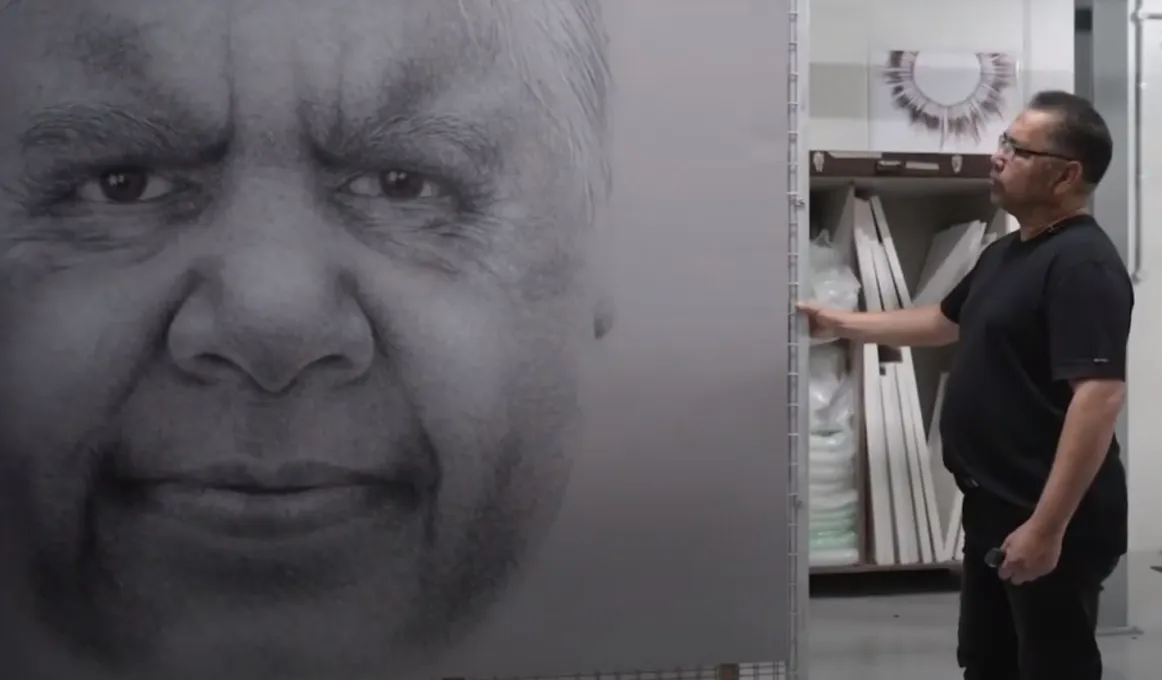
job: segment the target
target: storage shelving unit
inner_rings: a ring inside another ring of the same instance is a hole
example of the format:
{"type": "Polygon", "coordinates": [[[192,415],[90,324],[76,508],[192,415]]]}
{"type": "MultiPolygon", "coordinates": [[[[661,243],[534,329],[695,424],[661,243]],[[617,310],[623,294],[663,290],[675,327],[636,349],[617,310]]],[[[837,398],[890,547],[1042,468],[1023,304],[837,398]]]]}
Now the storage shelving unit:
{"type": "MultiPolygon", "coordinates": [[[[860,309],[885,309],[935,303],[965,274],[988,243],[1010,229],[1006,216],[990,202],[989,155],[856,153],[813,151],[810,158],[812,235],[827,229],[834,247],[843,254],[861,284],[860,309]]],[[[839,558],[818,560],[813,548],[811,574],[844,574],[954,568],[958,561],[962,537],[959,528],[959,492],[941,464],[939,437],[934,434],[941,379],[954,348],[929,349],[891,348],[844,343],[857,399],[853,424],[856,446],[854,481],[857,497],[856,550],[839,558]]]]}

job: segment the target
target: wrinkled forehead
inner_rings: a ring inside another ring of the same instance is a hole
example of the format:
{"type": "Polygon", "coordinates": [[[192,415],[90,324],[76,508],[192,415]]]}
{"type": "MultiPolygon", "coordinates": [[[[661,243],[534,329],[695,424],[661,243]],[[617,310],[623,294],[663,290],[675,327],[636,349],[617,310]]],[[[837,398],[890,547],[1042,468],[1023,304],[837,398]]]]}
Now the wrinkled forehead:
{"type": "Polygon", "coordinates": [[[15,93],[17,102],[31,98],[53,99],[54,95],[120,90],[160,97],[176,91],[195,93],[206,102],[243,104],[242,93],[261,104],[263,93],[295,91],[302,98],[321,101],[347,99],[357,102],[393,86],[412,95],[434,95],[451,88],[485,91],[537,80],[550,85],[564,64],[552,64],[562,42],[549,33],[561,3],[482,0],[171,0],[15,0],[0,17],[0,90],[15,93]]]}

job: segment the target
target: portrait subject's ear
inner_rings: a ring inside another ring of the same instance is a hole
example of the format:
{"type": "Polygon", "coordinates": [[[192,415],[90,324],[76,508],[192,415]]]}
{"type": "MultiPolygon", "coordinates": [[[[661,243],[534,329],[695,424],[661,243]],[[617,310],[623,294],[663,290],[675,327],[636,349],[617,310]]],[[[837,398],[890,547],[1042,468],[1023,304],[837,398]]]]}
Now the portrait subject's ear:
{"type": "Polygon", "coordinates": [[[604,291],[598,296],[594,309],[594,332],[595,338],[599,340],[606,336],[611,330],[615,320],[615,311],[612,296],[604,291]]]}

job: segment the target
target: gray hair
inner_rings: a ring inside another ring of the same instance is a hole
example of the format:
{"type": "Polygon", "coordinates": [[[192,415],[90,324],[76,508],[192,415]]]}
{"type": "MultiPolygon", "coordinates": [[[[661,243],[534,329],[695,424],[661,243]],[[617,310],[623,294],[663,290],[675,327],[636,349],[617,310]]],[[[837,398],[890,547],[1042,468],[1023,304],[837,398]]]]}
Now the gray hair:
{"type": "Polygon", "coordinates": [[[517,61],[515,65],[524,76],[532,91],[560,130],[576,167],[583,169],[587,178],[585,198],[593,219],[604,207],[611,189],[609,104],[610,94],[609,41],[600,0],[459,0],[464,19],[476,26],[491,25],[508,53],[517,61]]]}

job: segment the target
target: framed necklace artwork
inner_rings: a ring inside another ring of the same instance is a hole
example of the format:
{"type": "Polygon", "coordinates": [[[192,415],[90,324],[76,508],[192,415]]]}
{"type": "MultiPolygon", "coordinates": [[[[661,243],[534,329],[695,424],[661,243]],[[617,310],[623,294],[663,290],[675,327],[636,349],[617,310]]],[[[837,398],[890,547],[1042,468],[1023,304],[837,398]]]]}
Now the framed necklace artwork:
{"type": "Polygon", "coordinates": [[[992,153],[998,135],[1003,132],[1022,104],[1018,76],[1017,60],[1010,54],[1002,52],[943,52],[888,50],[873,58],[873,71],[869,84],[870,143],[872,151],[968,153],[992,153]]]}

